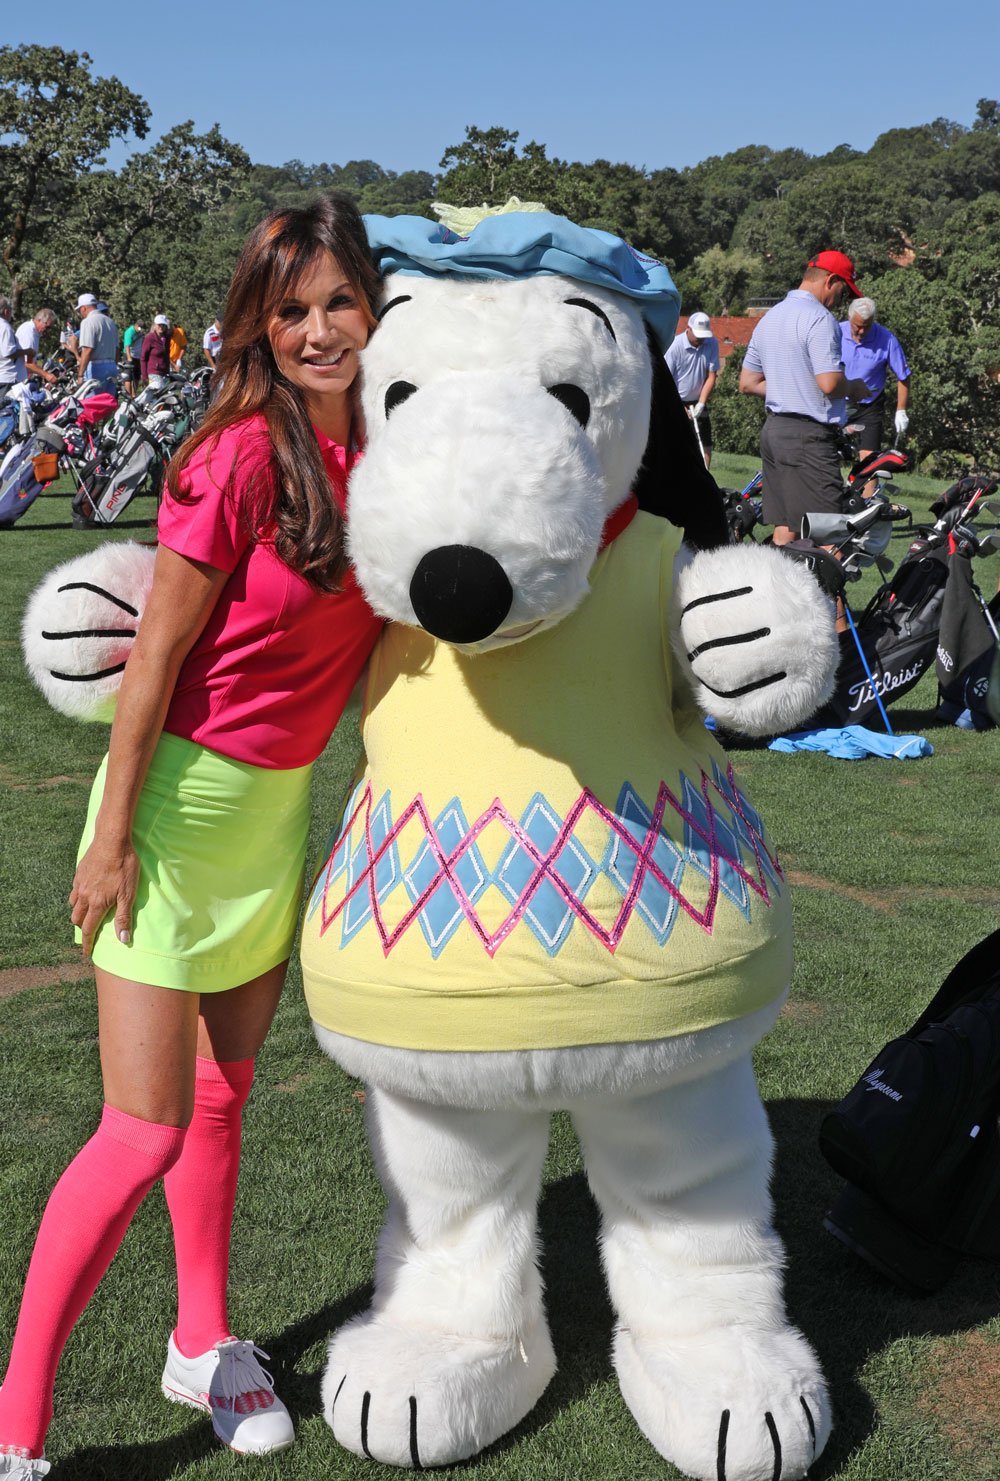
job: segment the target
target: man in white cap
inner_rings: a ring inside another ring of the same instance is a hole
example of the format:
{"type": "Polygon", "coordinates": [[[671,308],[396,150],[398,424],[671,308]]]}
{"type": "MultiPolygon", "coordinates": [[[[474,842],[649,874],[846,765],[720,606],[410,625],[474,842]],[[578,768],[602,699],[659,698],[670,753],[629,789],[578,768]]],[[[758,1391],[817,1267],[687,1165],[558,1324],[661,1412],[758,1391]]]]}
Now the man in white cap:
{"type": "Polygon", "coordinates": [[[92,293],[84,293],[78,298],[77,307],[82,321],[78,337],[79,353],[78,371],[81,380],[101,382],[100,390],[117,391],[118,369],[117,365],[118,327],[92,293]]]}
{"type": "Polygon", "coordinates": [[[698,311],[689,315],[685,329],[676,335],[665,355],[666,365],[674,380],[679,394],[695,424],[706,468],[711,467],[712,429],[707,403],[715,387],[720,367],[719,344],[712,332],[711,322],[707,313],[698,311]]]}

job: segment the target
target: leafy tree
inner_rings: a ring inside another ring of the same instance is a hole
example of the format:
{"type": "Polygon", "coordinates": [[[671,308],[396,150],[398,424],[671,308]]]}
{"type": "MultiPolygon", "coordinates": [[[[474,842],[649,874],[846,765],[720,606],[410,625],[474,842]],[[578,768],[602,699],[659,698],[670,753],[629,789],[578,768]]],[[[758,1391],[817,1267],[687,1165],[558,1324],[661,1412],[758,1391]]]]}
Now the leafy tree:
{"type": "Polygon", "coordinates": [[[1000,101],[993,99],[982,98],[978,100],[976,118],[972,125],[973,131],[979,132],[1000,133],[1000,101]]]}
{"type": "Polygon", "coordinates": [[[889,256],[904,252],[913,230],[913,203],[905,189],[878,167],[865,161],[852,161],[843,165],[808,174],[791,187],[786,197],[784,224],[787,235],[798,246],[798,271],[818,251],[832,246],[847,253],[853,260],[860,276],[883,270],[889,256]]]}
{"type": "Polygon", "coordinates": [[[134,136],[142,139],[148,131],[149,109],[145,101],[116,78],[94,78],[91,74],[92,59],[87,53],[68,52],[56,46],[0,47],[0,229],[0,255],[17,308],[24,290],[23,271],[33,253],[41,252],[56,238],[67,203],[73,197],[79,177],[104,163],[104,152],[112,140],[134,136]]]}
{"type": "Polygon", "coordinates": [[[746,352],[746,346],[737,346],[723,362],[718,381],[711,400],[714,445],[729,452],[759,458],[759,440],[765,414],[763,398],[739,394],[738,386],[739,375],[746,352]]]}
{"type": "Polygon", "coordinates": [[[760,282],[762,265],[761,260],[739,247],[727,249],[714,245],[698,256],[690,268],[681,274],[679,282],[686,308],[698,308],[712,315],[740,313],[760,282]]]}
{"type": "Polygon", "coordinates": [[[485,130],[467,125],[465,141],[446,149],[440,162],[444,174],[438,182],[438,192],[442,200],[458,206],[499,205],[512,195],[549,204],[553,198],[555,177],[562,163],[548,160],[545,146],[532,142],[525,145],[519,155],[517,149],[518,132],[495,126],[485,130]]]}

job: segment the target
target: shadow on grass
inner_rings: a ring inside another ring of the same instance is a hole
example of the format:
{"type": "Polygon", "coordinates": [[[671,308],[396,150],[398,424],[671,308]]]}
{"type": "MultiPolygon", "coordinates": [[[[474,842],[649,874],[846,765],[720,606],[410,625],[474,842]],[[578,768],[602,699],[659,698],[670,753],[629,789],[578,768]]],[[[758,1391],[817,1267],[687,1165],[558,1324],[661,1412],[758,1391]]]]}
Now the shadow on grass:
{"type": "Polygon", "coordinates": [[[142,1477],[146,1481],[158,1481],[174,1475],[181,1469],[218,1452],[219,1444],[204,1416],[196,1415],[192,1409],[192,1425],[181,1434],[157,1441],[86,1447],[76,1451],[59,1464],[54,1473],[76,1481],[107,1481],[113,1477],[142,1477]]]}
{"type": "MultiPolygon", "coordinates": [[[[790,1317],[817,1348],[829,1384],[834,1412],[834,1430],[824,1456],[809,1473],[817,1481],[835,1474],[871,1435],[877,1416],[860,1377],[870,1358],[899,1339],[911,1336],[945,1336],[973,1329],[1000,1313],[1000,1268],[981,1261],[962,1261],[955,1276],[936,1294],[920,1297],[898,1290],[821,1228],[822,1219],[844,1184],[822,1159],[817,1143],[820,1122],[832,1103],[799,1100],[770,1102],[768,1108],[777,1148],[774,1186],[776,1221],[788,1250],[787,1295],[790,1317]]],[[[957,1418],[962,1406],[962,1394],[953,1394],[957,1418]]]]}
{"type": "MultiPolygon", "coordinates": [[[[828,1102],[796,1100],[771,1102],[768,1108],[777,1146],[774,1188],[778,1225],[788,1251],[787,1296],[790,1317],[817,1348],[830,1386],[835,1414],[834,1431],[826,1452],[809,1474],[816,1481],[836,1475],[867,1441],[876,1423],[876,1412],[860,1380],[869,1358],[906,1336],[943,1336],[974,1328],[1000,1313],[1000,1272],[981,1262],[966,1262],[939,1294],[919,1299],[898,1291],[822,1230],[821,1221],[841,1185],[816,1148],[818,1128],[828,1102]]],[[[527,1419],[483,1454],[486,1458],[504,1453],[612,1375],[610,1356],[613,1320],[600,1263],[597,1213],[582,1172],[547,1184],[540,1207],[540,1226],[548,1311],[560,1367],[554,1379],[527,1419]]],[[[297,1423],[319,1414],[321,1373],[297,1371],[302,1356],[371,1302],[372,1289],[365,1284],[262,1341],[271,1356],[277,1386],[297,1423]]],[[[147,1444],[96,1446],[76,1452],[72,1459],[72,1481],[103,1481],[108,1476],[141,1475],[149,1481],[164,1481],[184,1466],[215,1453],[217,1446],[205,1421],[195,1416],[181,1434],[147,1444]]]]}
{"type": "MultiPolygon", "coordinates": [[[[817,1139],[820,1122],[831,1103],[796,1100],[771,1102],[768,1109],[777,1147],[774,1183],[776,1221],[789,1253],[786,1289],[790,1317],[817,1348],[831,1390],[835,1426],[825,1454],[809,1474],[816,1481],[837,1474],[870,1437],[878,1417],[860,1378],[870,1358],[897,1340],[910,1336],[944,1336],[972,1329],[1000,1313],[1000,1268],[967,1260],[939,1294],[915,1297],[897,1290],[824,1231],[821,1222],[842,1184],[819,1154],[817,1139]]],[[[539,1213],[547,1310],[559,1363],[558,1372],[530,1416],[483,1455],[498,1455],[541,1428],[594,1387],[613,1377],[610,1354],[614,1320],[600,1263],[598,1216],[582,1172],[546,1185],[539,1213]]],[[[357,1288],[351,1295],[322,1309],[276,1337],[269,1350],[287,1373],[282,1391],[295,1415],[305,1418],[319,1412],[319,1375],[300,1375],[292,1371],[301,1354],[370,1302],[371,1288],[357,1288]]]]}

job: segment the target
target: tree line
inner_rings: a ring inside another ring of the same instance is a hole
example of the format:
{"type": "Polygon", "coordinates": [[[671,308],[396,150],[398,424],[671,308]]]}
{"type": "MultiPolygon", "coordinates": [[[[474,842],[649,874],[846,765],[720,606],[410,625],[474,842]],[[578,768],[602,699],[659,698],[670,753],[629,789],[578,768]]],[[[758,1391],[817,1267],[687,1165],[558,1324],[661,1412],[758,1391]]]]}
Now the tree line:
{"type": "MultiPolygon", "coordinates": [[[[865,152],[843,144],[823,156],[753,144],[682,169],[562,160],[508,128],[468,126],[463,140],[444,149],[438,171],[389,171],[375,162],[256,164],[216,127],[201,135],[182,121],[147,148],[134,147],[121,169],[109,169],[105,153],[115,140],[141,145],[148,138],[150,111],[144,99],[118,79],[97,77],[88,54],[32,45],[0,48],[0,284],[25,314],[44,302],[65,313],[81,290],[100,292],[122,319],[162,311],[196,331],[215,316],[245,234],[269,209],[304,203],[321,191],[344,190],[368,213],[431,215],[434,199],[458,205],[499,204],[513,195],[617,234],[671,266],[687,308],[736,315],[793,287],[810,255],[834,245],[853,257],[863,289],[877,301],[879,318],[898,334],[914,367],[911,442],[916,453],[946,471],[969,462],[1000,465],[1000,101],[981,99],[970,125],[944,119],[886,132],[865,152]]],[[[735,355],[719,382],[717,441],[732,451],[754,451],[761,407],[735,395],[735,355]]]]}

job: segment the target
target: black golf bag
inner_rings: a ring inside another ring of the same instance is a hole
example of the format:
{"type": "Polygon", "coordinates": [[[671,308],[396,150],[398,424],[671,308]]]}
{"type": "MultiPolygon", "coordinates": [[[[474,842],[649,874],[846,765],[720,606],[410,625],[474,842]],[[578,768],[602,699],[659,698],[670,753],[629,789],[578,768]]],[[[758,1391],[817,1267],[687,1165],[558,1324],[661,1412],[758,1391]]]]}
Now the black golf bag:
{"type": "Polygon", "coordinates": [[[852,634],[841,634],[841,657],[834,694],[824,713],[828,718],[814,722],[833,725],[862,724],[878,709],[878,695],[886,705],[912,689],[935,662],[942,609],[949,577],[949,555],[947,547],[916,540],[890,579],[879,589],[855,625],[873,679],[867,675],[852,634]]]}
{"type": "Polygon", "coordinates": [[[977,728],[985,728],[994,707],[1000,712],[1000,673],[994,686],[991,677],[996,636],[990,613],[972,578],[971,560],[984,546],[971,522],[982,509],[998,512],[985,498],[997,489],[995,480],[974,474],[955,483],[930,506],[937,519],[934,526],[914,539],[895,573],[880,587],[855,626],[871,675],[869,679],[852,633],[841,635],[841,659],[834,696],[814,723],[827,725],[862,724],[878,709],[878,698],[887,706],[912,689],[936,662],[940,687],[947,688],[954,718],[968,710],[982,713],[977,728]]]}
{"type": "Polygon", "coordinates": [[[970,556],[957,551],[952,556],[942,610],[936,660],[939,691],[938,717],[965,728],[985,730],[1000,724],[1000,592],[987,603],[974,581],[970,556]]]}
{"type": "Polygon", "coordinates": [[[906,1033],[885,1046],[844,1099],[822,1120],[819,1145],[829,1164],[848,1182],[824,1220],[824,1227],[896,1284],[920,1292],[934,1291],[948,1279],[962,1255],[1000,1260],[1000,930],[971,950],[956,966],[924,1012],[906,1033]]]}

